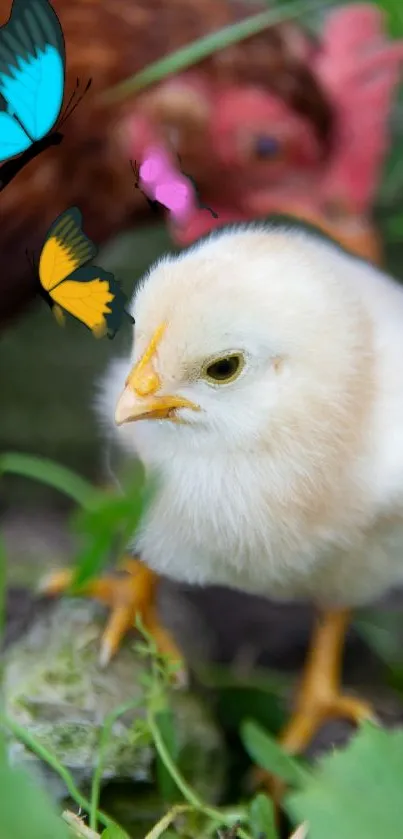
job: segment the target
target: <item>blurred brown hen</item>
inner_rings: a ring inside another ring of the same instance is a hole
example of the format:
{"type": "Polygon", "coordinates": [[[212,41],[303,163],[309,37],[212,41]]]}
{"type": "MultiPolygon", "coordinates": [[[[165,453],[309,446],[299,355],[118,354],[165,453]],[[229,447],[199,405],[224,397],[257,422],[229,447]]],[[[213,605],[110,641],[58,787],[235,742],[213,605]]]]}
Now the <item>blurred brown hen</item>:
{"type": "Polygon", "coordinates": [[[183,171],[197,181],[199,202],[188,212],[186,221],[169,216],[170,231],[176,243],[184,247],[220,225],[282,214],[313,224],[348,250],[370,261],[382,261],[382,245],[373,216],[373,208],[383,176],[385,160],[391,144],[390,120],[403,66],[403,39],[389,39],[385,15],[375,3],[352,2],[327,11],[316,41],[293,26],[272,32],[271,50],[260,53],[257,38],[215,55],[212,73],[189,69],[143,93],[137,99],[135,112],[128,118],[124,135],[126,155],[144,161],[153,151],[171,158],[170,167],[177,167],[177,154],[183,171]],[[217,214],[213,220],[202,206],[213,207],[217,214]]]}
{"type": "MultiPolygon", "coordinates": [[[[208,0],[135,0],[54,0],[53,5],[60,19],[66,41],[67,69],[65,102],[69,97],[79,77],[82,87],[91,76],[92,87],[64,127],[64,140],[60,146],[48,150],[29,164],[0,195],[1,216],[0,249],[2,261],[0,327],[25,308],[35,295],[35,281],[24,251],[38,252],[47,229],[58,213],[75,203],[83,211],[85,232],[99,245],[146,214],[148,209],[141,194],[135,189],[129,165],[122,154],[118,129],[127,111],[133,112],[133,99],[121,104],[104,105],[100,93],[135,73],[151,62],[199,37],[263,9],[261,5],[208,0]]],[[[311,119],[321,141],[326,144],[330,126],[330,111],[307,67],[309,43],[294,24],[286,23],[253,36],[240,44],[221,51],[197,66],[200,77],[223,76],[229,81],[246,80],[256,82],[275,90],[295,109],[311,119]]],[[[10,0],[0,0],[1,25],[6,21],[10,12],[10,0]]],[[[197,133],[192,113],[188,135],[189,146],[196,142],[197,133]]]]}

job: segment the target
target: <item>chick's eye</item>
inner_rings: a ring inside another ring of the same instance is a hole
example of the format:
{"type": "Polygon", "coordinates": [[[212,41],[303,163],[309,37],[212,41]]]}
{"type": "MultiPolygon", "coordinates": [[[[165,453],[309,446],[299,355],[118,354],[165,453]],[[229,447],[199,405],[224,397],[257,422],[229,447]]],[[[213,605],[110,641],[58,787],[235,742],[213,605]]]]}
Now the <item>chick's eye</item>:
{"type": "Polygon", "coordinates": [[[203,373],[206,380],[217,383],[227,383],[234,380],[240,373],[244,365],[244,360],[241,354],[233,354],[228,356],[220,358],[208,364],[204,369],[203,373]]]}

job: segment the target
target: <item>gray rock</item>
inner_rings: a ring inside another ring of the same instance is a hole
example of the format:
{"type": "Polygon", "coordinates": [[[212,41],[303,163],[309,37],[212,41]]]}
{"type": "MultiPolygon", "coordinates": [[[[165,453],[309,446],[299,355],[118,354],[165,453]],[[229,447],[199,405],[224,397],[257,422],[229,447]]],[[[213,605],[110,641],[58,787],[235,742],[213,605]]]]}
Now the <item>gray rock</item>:
{"type": "MultiPolygon", "coordinates": [[[[9,646],[4,656],[5,711],[55,755],[72,774],[77,785],[82,789],[88,785],[97,763],[99,736],[107,714],[121,704],[141,697],[141,680],[148,665],[135,650],[133,640],[128,640],[107,668],[100,668],[98,661],[100,633],[103,625],[99,618],[102,609],[90,600],[64,599],[43,611],[39,610],[28,630],[17,642],[9,646]]],[[[206,800],[215,801],[220,794],[224,777],[223,744],[219,733],[196,697],[181,690],[174,690],[171,695],[180,753],[185,758],[187,779],[206,800]]],[[[115,722],[105,755],[102,781],[123,780],[141,782],[153,780],[154,751],[148,743],[134,742],[133,723],[145,710],[129,712],[115,722]]],[[[66,798],[66,787],[58,776],[18,741],[11,738],[9,748],[12,762],[28,764],[42,778],[57,800],[66,798]]]]}

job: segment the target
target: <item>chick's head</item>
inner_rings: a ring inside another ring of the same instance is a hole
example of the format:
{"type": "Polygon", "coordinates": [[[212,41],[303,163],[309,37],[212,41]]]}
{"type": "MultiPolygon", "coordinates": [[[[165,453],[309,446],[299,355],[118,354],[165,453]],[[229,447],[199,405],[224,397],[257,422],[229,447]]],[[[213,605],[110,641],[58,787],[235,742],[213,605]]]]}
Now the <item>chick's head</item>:
{"type": "Polygon", "coordinates": [[[303,440],[318,431],[325,436],[329,421],[336,436],[350,435],[350,412],[355,411],[354,428],[365,399],[359,384],[366,381],[361,368],[365,363],[366,322],[347,282],[341,281],[344,256],[335,248],[298,232],[267,230],[252,225],[218,232],[178,256],[164,257],[147,275],[137,290],[132,306],[135,323],[132,356],[128,365],[126,385],[116,407],[116,423],[124,426],[125,435],[136,434],[137,420],[147,420],[153,438],[198,447],[211,444],[211,450],[267,451],[288,437],[303,440]]]}

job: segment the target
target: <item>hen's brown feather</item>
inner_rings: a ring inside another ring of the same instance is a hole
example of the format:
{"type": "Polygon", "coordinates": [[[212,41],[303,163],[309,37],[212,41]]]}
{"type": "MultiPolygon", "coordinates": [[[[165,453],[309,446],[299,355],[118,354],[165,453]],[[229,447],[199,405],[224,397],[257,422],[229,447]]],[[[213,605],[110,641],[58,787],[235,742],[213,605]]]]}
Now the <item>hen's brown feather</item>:
{"type": "MultiPolygon", "coordinates": [[[[55,217],[68,206],[78,204],[83,213],[86,232],[98,245],[149,212],[143,197],[134,187],[129,164],[122,154],[119,139],[119,124],[129,110],[133,113],[133,101],[105,106],[100,100],[102,91],[140,70],[147,64],[201,36],[262,9],[260,4],[189,0],[95,0],[54,0],[54,7],[59,16],[65,36],[67,59],[66,102],[79,77],[82,85],[92,76],[92,87],[64,127],[65,137],[60,146],[48,150],[32,162],[0,194],[1,225],[0,230],[1,275],[0,284],[0,326],[27,306],[34,295],[36,286],[25,255],[25,249],[38,252],[47,229],[55,217]]],[[[330,111],[300,54],[303,49],[298,29],[291,23],[271,29],[216,54],[198,66],[199,73],[238,80],[258,82],[278,92],[298,110],[309,115],[325,144],[330,132],[330,111]]],[[[7,20],[10,10],[9,0],[0,0],[1,24],[7,20]]]]}

